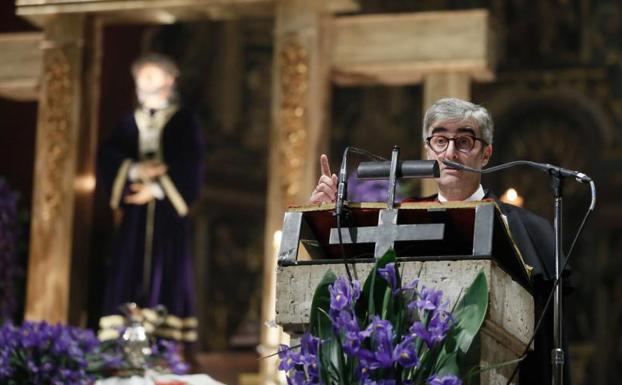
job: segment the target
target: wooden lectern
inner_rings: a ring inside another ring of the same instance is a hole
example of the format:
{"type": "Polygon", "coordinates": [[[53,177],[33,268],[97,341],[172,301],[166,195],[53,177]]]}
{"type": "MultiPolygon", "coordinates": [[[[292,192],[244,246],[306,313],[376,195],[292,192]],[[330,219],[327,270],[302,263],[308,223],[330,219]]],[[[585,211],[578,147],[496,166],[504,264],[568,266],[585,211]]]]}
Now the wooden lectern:
{"type": "MultiPolygon", "coordinates": [[[[404,203],[392,209],[381,203],[349,204],[347,216],[341,225],[341,239],[343,250],[339,245],[339,234],[333,214],[334,204],[311,205],[291,208],[285,215],[277,272],[276,322],[294,337],[303,332],[308,321],[314,290],[328,269],[345,276],[344,260],[351,264],[354,277],[363,282],[373,265],[375,258],[382,255],[390,248],[394,249],[403,268],[404,283],[418,277],[422,285],[443,290],[452,307],[463,289],[469,286],[479,271],[485,271],[490,294],[488,313],[475,348],[479,350],[480,364],[485,367],[513,360],[520,356],[533,333],[534,321],[534,304],[529,289],[529,275],[500,210],[492,200],[483,202],[404,203]],[[301,243],[308,255],[302,256],[301,243]]],[[[483,372],[480,376],[480,384],[505,384],[514,369],[514,364],[483,372]]],[[[516,376],[513,383],[519,382],[516,376]]]]}

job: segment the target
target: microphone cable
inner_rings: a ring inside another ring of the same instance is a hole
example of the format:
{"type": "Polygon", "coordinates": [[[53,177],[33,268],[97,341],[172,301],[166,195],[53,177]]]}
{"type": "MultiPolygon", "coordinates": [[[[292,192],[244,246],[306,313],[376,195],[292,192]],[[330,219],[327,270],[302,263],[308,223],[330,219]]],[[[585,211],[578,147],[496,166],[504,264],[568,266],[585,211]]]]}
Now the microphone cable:
{"type": "Polygon", "coordinates": [[[352,146],[347,146],[343,152],[338,181],[338,188],[335,206],[335,212],[339,246],[342,258],[344,261],[344,265],[349,281],[353,283],[353,277],[347,261],[349,259],[346,255],[342,237],[342,221],[344,214],[343,209],[345,200],[347,193],[347,180],[346,176],[347,172],[347,157],[349,152],[352,152],[373,159],[381,161],[386,161],[386,159],[380,156],[360,148],[352,146]]]}

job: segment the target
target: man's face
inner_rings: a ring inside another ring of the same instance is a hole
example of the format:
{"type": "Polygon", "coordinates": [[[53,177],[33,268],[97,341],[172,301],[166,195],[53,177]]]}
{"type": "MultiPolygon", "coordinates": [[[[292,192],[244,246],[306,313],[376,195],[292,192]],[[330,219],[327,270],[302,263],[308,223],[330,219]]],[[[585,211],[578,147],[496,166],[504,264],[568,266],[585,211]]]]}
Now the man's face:
{"type": "MultiPolygon", "coordinates": [[[[465,194],[472,194],[480,183],[481,178],[480,174],[472,173],[464,171],[451,169],[445,166],[441,161],[445,159],[454,161],[476,169],[482,169],[488,162],[492,153],[492,146],[488,145],[481,141],[475,139],[473,147],[470,151],[467,151],[462,144],[457,144],[456,140],[449,140],[447,147],[444,151],[434,151],[430,145],[426,144],[426,150],[428,159],[439,161],[440,171],[441,175],[436,180],[441,191],[454,190],[452,191],[464,190],[465,194]],[[462,147],[461,151],[458,147],[462,147]]],[[[443,136],[450,139],[458,138],[462,136],[469,136],[482,139],[480,129],[475,122],[468,120],[444,120],[433,123],[428,131],[428,136],[443,136]]]]}

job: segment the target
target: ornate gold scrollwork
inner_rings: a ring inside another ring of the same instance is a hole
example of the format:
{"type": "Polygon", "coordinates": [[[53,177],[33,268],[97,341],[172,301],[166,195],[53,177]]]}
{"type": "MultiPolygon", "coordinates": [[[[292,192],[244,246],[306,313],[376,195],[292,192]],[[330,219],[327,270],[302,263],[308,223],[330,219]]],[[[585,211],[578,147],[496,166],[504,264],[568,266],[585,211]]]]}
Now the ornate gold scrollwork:
{"type": "Polygon", "coordinates": [[[63,197],[63,175],[65,171],[71,144],[71,110],[72,96],[71,67],[65,51],[61,49],[51,49],[45,53],[44,71],[42,84],[45,92],[40,104],[41,112],[39,124],[43,126],[43,130],[39,130],[44,149],[42,155],[45,162],[42,189],[43,199],[41,209],[41,218],[46,222],[57,216],[63,197]]]}
{"type": "Polygon", "coordinates": [[[279,141],[279,156],[281,160],[283,176],[281,184],[284,200],[287,206],[292,203],[300,191],[300,182],[306,154],[305,144],[307,135],[307,103],[309,83],[308,75],[309,67],[309,56],[307,51],[294,37],[285,41],[279,53],[280,88],[281,96],[279,115],[280,134],[279,141]]]}

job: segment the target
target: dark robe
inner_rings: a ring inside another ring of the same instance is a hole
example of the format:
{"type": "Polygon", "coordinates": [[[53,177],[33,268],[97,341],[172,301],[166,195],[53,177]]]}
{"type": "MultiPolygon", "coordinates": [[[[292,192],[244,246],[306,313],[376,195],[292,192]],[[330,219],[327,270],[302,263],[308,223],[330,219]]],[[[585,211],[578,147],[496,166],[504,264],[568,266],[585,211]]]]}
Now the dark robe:
{"type": "Polygon", "coordinates": [[[188,207],[198,198],[201,181],[201,168],[202,146],[201,133],[198,123],[192,114],[182,109],[175,111],[163,128],[160,139],[160,152],[154,157],[165,163],[168,168],[166,175],[157,179],[165,194],[163,199],[155,201],[151,261],[148,289],[146,294],[143,289],[143,278],[148,205],[132,205],[123,203],[123,197],[129,194],[128,170],[130,163],[142,160],[139,154],[139,131],[133,114],[128,114],[99,148],[97,168],[99,180],[111,197],[111,206],[121,211],[122,219],[115,238],[110,265],[108,270],[103,305],[104,314],[117,314],[119,305],[126,302],[135,302],[142,307],[152,307],[159,304],[165,305],[170,314],[187,319],[195,314],[192,260],[190,250],[188,207]]]}
{"type": "MultiPolygon", "coordinates": [[[[555,275],[554,232],[549,221],[523,208],[499,201],[497,197],[487,191],[484,199],[493,200],[499,205],[502,213],[506,216],[508,226],[525,262],[533,268],[531,284],[534,298],[535,322],[537,322],[542,313],[548,296],[553,287],[555,275]]],[[[519,379],[521,385],[549,385],[551,381],[551,352],[554,343],[553,324],[553,309],[551,303],[541,327],[536,336],[534,343],[534,348],[520,364],[519,379]]],[[[565,367],[564,384],[570,385],[569,365],[567,343],[564,335],[565,367]]],[[[412,198],[405,201],[433,201],[437,199],[437,195],[424,198],[412,198]]],[[[567,279],[564,283],[564,293],[568,294],[572,289],[567,279]]],[[[564,276],[568,276],[567,271],[564,276]]]]}

